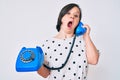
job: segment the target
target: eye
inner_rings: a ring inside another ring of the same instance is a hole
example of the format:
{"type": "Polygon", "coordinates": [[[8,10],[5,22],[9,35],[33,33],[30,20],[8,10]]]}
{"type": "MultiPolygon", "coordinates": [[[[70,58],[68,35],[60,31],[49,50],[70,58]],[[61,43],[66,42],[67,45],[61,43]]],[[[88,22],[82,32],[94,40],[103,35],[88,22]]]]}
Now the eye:
{"type": "Polygon", "coordinates": [[[78,17],[80,16],[76,14],[75,16],[74,14],[74,17],[78,17]]]}

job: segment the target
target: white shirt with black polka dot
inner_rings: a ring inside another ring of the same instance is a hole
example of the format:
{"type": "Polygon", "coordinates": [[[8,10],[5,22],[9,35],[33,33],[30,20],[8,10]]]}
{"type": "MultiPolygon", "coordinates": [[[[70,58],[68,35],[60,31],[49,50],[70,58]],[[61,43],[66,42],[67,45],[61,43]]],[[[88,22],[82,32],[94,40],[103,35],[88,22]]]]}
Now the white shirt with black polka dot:
{"type": "MultiPolygon", "coordinates": [[[[66,65],[62,69],[58,70],[51,70],[48,80],[87,80],[87,71],[88,67],[85,51],[85,43],[83,39],[83,36],[77,36],[75,42],[75,43],[73,47],[71,55],[66,65]]],[[[51,38],[46,40],[42,43],[41,48],[43,49],[45,61],[47,61],[48,62],[50,67],[60,67],[65,61],[68,55],[70,48],[72,44],[73,39],[74,35],[72,38],[63,39],[51,38]]]]}

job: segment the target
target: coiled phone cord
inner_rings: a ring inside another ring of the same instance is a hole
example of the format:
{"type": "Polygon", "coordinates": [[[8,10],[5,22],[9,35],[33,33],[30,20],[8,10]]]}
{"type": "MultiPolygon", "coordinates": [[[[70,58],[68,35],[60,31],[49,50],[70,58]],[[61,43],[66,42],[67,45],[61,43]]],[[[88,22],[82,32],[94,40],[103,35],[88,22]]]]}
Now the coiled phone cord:
{"type": "Polygon", "coordinates": [[[45,64],[43,64],[43,66],[50,70],[57,70],[61,69],[65,66],[69,59],[72,51],[72,49],[74,45],[76,37],[76,34],[73,39],[73,41],[69,52],[66,60],[64,63],[63,65],[62,63],[62,66],[54,68],[55,67],[50,67],[45,64]]]}

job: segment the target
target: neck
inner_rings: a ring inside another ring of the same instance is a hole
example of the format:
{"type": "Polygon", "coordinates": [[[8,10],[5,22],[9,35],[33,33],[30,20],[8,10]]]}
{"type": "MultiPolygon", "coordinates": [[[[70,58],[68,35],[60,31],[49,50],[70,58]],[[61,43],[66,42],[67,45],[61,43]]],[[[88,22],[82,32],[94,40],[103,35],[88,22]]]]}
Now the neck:
{"type": "Polygon", "coordinates": [[[55,37],[55,38],[62,39],[70,38],[74,36],[74,34],[73,33],[69,33],[59,32],[55,37]]]}

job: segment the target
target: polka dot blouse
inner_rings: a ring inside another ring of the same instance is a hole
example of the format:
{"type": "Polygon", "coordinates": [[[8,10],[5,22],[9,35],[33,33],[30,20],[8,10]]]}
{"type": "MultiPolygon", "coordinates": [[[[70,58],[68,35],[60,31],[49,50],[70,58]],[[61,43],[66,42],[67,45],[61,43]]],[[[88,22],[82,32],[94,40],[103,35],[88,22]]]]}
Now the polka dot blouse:
{"type": "MultiPolygon", "coordinates": [[[[87,73],[87,61],[85,51],[85,44],[83,38],[83,36],[77,36],[73,47],[71,55],[66,65],[62,69],[58,70],[51,70],[50,74],[48,78],[48,80],[88,80],[86,79],[87,73]]],[[[72,45],[73,37],[72,38],[62,39],[53,38],[45,40],[42,44],[41,47],[42,48],[44,53],[45,61],[47,61],[49,66],[52,67],[58,67],[62,66],[62,63],[63,65],[68,55],[71,45],[72,45]]]]}

